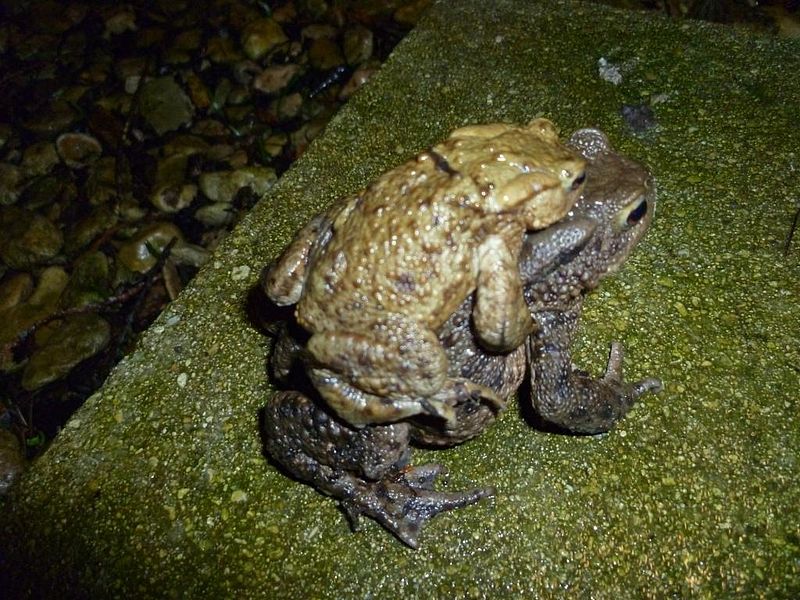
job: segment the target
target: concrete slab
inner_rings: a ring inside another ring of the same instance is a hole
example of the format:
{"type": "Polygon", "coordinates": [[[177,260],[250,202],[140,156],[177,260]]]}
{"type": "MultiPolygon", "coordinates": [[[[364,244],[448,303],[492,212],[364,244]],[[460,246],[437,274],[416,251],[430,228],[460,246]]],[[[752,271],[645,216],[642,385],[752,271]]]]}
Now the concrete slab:
{"type": "Polygon", "coordinates": [[[16,588],[48,596],[127,597],[442,597],[539,596],[646,597],[797,596],[800,592],[800,461],[800,238],[784,253],[784,240],[800,198],[800,43],[574,2],[471,1],[438,3],[389,60],[382,72],[335,118],[325,133],[223,245],[212,262],[145,335],[136,351],[118,366],[103,389],[89,400],[3,506],[3,569],[16,588]],[[420,551],[409,550],[372,522],[354,535],[332,501],[282,475],[263,458],[256,416],[271,392],[263,369],[268,342],[247,320],[243,303],[260,269],[314,212],[464,123],[549,116],[567,132],[586,125],[601,126],[619,149],[651,166],[658,180],[660,205],[652,231],[625,269],[591,298],[577,360],[598,372],[612,338],[628,346],[628,376],[661,375],[665,392],[645,399],[613,433],[600,437],[568,437],[530,429],[513,408],[484,436],[457,449],[415,455],[415,463],[437,459],[450,466],[450,489],[495,483],[497,499],[440,517],[423,533],[420,551]],[[635,135],[619,115],[623,104],[651,103],[658,125],[635,135]],[[601,77],[600,59],[618,68],[619,82],[607,67],[601,77]]]}

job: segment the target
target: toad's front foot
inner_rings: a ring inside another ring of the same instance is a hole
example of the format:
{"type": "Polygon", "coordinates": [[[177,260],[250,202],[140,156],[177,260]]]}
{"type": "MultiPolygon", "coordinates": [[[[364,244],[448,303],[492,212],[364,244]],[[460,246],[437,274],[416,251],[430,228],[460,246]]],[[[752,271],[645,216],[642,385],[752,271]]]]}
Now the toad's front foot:
{"type": "Polygon", "coordinates": [[[346,512],[354,528],[357,529],[360,515],[365,515],[375,520],[409,546],[416,549],[418,545],[418,535],[427,522],[440,513],[476,503],[481,499],[494,496],[495,492],[493,488],[482,488],[461,492],[440,492],[433,489],[437,477],[445,471],[441,465],[431,464],[418,467],[409,467],[398,472],[393,476],[374,482],[365,482],[356,488],[351,496],[342,500],[341,505],[346,512]]]}
{"type": "Polygon", "coordinates": [[[536,315],[542,326],[543,335],[528,346],[532,374],[531,378],[532,400],[540,416],[546,420],[574,432],[593,434],[609,431],[630,409],[641,396],[649,391],[658,392],[662,387],[661,381],[655,378],[647,378],[631,383],[625,382],[623,374],[623,347],[617,342],[613,342],[604,376],[598,380],[586,373],[573,367],[569,345],[569,325],[574,322],[568,314],[542,312],[536,315]]]}
{"type": "Polygon", "coordinates": [[[606,369],[602,382],[619,396],[627,399],[627,403],[631,405],[642,395],[647,392],[659,393],[663,386],[660,379],[651,377],[630,383],[625,383],[623,375],[623,346],[618,342],[612,341],[606,369]]]}

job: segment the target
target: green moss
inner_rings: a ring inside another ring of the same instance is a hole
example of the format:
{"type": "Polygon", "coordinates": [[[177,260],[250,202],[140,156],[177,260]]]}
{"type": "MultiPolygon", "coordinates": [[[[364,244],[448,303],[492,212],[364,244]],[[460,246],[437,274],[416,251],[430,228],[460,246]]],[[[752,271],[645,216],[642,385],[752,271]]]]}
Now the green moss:
{"type": "Polygon", "coordinates": [[[60,590],[78,585],[92,595],[321,597],[384,596],[444,597],[593,595],[599,597],[760,595],[789,597],[800,592],[800,550],[797,537],[800,357],[800,247],[782,255],[782,246],[797,200],[797,100],[800,96],[800,44],[752,36],[710,25],[682,23],[585,3],[469,2],[437,4],[371,83],[361,91],[220,249],[204,271],[144,337],[136,353],[119,365],[103,390],[80,411],[7,503],[3,527],[5,556],[19,568],[16,583],[60,590]],[[246,319],[244,301],[260,270],[312,213],[466,122],[527,119],[546,114],[567,131],[589,125],[602,127],[622,151],[650,165],[659,185],[659,205],[652,231],[625,268],[588,301],[577,361],[599,373],[611,338],[626,344],[628,378],[658,374],[667,384],[660,395],[647,397],[613,433],[595,438],[561,436],[532,429],[513,408],[485,435],[457,449],[415,455],[416,462],[439,460],[451,468],[450,489],[495,483],[497,499],[439,517],[423,533],[421,551],[407,550],[373,522],[354,535],[332,501],[282,475],[263,458],[256,417],[270,393],[263,365],[268,342],[246,319]],[[642,134],[630,133],[620,115],[621,105],[651,103],[658,125],[642,134]],[[617,86],[598,77],[600,57],[621,66],[624,81],[617,86]]]}

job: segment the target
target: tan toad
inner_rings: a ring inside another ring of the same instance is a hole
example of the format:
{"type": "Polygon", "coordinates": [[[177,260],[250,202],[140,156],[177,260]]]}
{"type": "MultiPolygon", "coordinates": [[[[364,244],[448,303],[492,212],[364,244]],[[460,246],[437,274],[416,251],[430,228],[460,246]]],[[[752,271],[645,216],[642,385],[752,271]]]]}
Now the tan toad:
{"type": "Polygon", "coordinates": [[[519,347],[534,328],[524,297],[517,264],[525,231],[541,229],[565,216],[581,193],[586,161],[575,152],[560,143],[552,122],[539,118],[524,127],[502,124],[470,126],[455,130],[446,140],[378,178],[371,185],[315,218],[302,230],[267,273],[264,291],[278,305],[296,304],[296,321],[312,335],[306,345],[308,374],[320,394],[339,416],[355,426],[395,421],[421,413],[454,420],[453,407],[467,397],[479,397],[502,406],[502,400],[489,388],[462,378],[448,378],[448,359],[435,332],[473,291],[476,295],[471,317],[476,336],[485,349],[503,352],[519,347]]]}

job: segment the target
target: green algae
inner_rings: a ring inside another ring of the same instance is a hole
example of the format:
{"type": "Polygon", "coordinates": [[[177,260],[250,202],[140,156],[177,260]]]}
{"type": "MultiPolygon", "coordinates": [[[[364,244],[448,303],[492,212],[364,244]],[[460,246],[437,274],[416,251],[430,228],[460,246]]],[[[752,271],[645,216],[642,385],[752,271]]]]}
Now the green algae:
{"type": "Polygon", "coordinates": [[[781,252],[798,196],[797,100],[800,96],[800,44],[579,3],[438,3],[379,73],[330,124],[326,132],[227,240],[204,271],[155,324],[29,473],[5,507],[3,552],[16,586],[70,595],[308,597],[655,596],[793,596],[800,592],[800,541],[798,535],[800,420],[800,244],[781,252]],[[457,449],[415,455],[416,462],[440,460],[452,471],[446,487],[456,489],[494,483],[496,499],[437,518],[422,535],[420,551],[409,551],[371,521],[353,535],[332,501],[284,476],[263,458],[257,414],[271,393],[263,368],[268,342],[247,319],[244,303],[260,269],[314,212],[466,122],[525,119],[545,114],[567,131],[589,125],[604,129],[618,148],[653,168],[660,198],[652,231],[619,275],[605,283],[588,301],[576,361],[595,372],[601,371],[610,339],[626,344],[628,378],[658,375],[666,382],[662,394],[646,397],[613,433],[597,437],[569,437],[532,429],[513,406],[487,434],[457,449]],[[622,104],[650,103],[658,126],[637,135],[628,129],[619,113],[622,104]],[[615,86],[598,75],[599,58],[620,66],[623,81],[615,86]]]}

